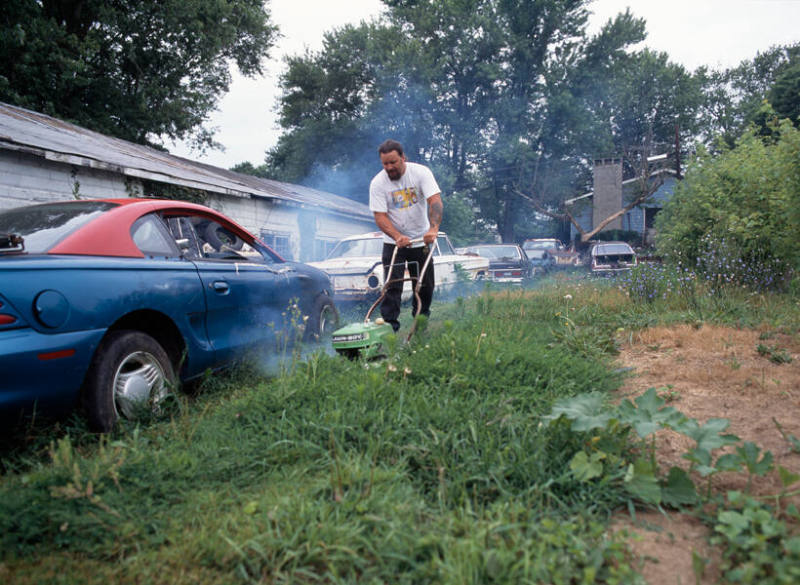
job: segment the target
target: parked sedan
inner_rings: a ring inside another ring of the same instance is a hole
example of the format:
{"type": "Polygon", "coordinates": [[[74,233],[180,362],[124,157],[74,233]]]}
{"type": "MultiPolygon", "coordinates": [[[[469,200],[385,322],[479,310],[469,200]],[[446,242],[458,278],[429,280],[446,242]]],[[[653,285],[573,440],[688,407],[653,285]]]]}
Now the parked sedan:
{"type": "Polygon", "coordinates": [[[230,364],[251,350],[281,346],[299,334],[309,341],[335,329],[338,319],[328,276],[313,267],[284,260],[236,223],[208,207],[185,202],[149,199],[71,201],[21,207],[0,212],[0,414],[16,413],[35,405],[38,411],[61,411],[80,403],[93,429],[110,431],[119,417],[135,418],[137,413],[157,411],[176,384],[230,364]]]}
{"type": "Polygon", "coordinates": [[[489,277],[491,281],[502,283],[521,284],[531,277],[532,270],[530,260],[520,246],[515,244],[484,244],[469,246],[466,250],[466,254],[476,254],[489,260],[489,277]]]}
{"type": "MultiPolygon", "coordinates": [[[[334,289],[334,297],[335,301],[363,301],[376,299],[383,285],[383,271],[381,260],[383,237],[382,232],[370,232],[348,237],[340,240],[324,261],[313,262],[309,264],[324,271],[330,276],[334,289]]],[[[443,292],[452,291],[462,279],[475,281],[487,278],[489,262],[485,259],[472,255],[457,254],[446,234],[440,231],[433,252],[433,260],[436,289],[443,292]]],[[[405,286],[404,298],[410,298],[411,294],[410,286],[405,286]]]]}
{"type": "Polygon", "coordinates": [[[602,242],[593,245],[590,252],[591,265],[591,273],[601,275],[611,275],[634,268],[637,264],[637,257],[630,245],[624,242],[602,242]]]}
{"type": "Polygon", "coordinates": [[[553,268],[559,267],[578,266],[581,262],[579,253],[566,247],[560,240],[553,238],[536,238],[525,240],[522,247],[531,260],[532,265],[538,270],[547,271],[553,268]]]}
{"type": "Polygon", "coordinates": [[[529,239],[524,242],[522,246],[523,250],[529,258],[532,268],[536,271],[546,272],[555,267],[556,263],[555,259],[554,252],[563,248],[563,244],[555,239],[544,238],[540,239],[529,239]]]}

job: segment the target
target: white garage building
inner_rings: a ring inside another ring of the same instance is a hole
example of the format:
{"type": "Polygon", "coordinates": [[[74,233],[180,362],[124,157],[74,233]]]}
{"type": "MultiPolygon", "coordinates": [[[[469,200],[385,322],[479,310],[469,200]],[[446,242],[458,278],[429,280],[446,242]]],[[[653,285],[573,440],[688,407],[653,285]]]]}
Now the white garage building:
{"type": "Polygon", "coordinates": [[[162,151],[104,135],[34,112],[0,102],[0,210],[32,203],[75,198],[119,198],[149,196],[173,198],[192,198],[224,213],[256,235],[288,259],[307,261],[323,259],[334,243],[343,237],[375,229],[373,217],[366,204],[314,189],[233,172],[168,154],[162,151]]]}

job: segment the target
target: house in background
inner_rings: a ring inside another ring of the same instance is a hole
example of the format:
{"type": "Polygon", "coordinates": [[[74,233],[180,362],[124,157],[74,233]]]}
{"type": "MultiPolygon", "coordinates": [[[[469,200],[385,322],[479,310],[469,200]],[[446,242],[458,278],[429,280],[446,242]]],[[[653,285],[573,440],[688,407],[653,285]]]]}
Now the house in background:
{"type": "MultiPolygon", "coordinates": [[[[588,232],[596,225],[631,202],[640,194],[640,178],[623,179],[623,160],[618,157],[594,159],[594,179],[593,190],[587,193],[566,201],[581,228],[588,232]]],[[[642,243],[646,245],[653,244],[655,235],[654,221],[657,214],[672,196],[679,177],[675,169],[662,166],[651,168],[648,180],[657,189],[644,201],[607,225],[603,231],[614,230],[632,231],[640,234],[642,243]]],[[[573,241],[579,234],[574,225],[570,227],[570,236],[573,241]]],[[[666,161],[667,157],[658,157],[658,162],[666,161]]]]}
{"type": "Polygon", "coordinates": [[[374,229],[373,215],[366,204],[312,188],[254,177],[181,158],[156,149],[114,138],[41,114],[0,102],[0,210],[32,203],[76,198],[191,197],[227,215],[256,235],[285,258],[302,261],[322,260],[340,238],[374,229]]]}

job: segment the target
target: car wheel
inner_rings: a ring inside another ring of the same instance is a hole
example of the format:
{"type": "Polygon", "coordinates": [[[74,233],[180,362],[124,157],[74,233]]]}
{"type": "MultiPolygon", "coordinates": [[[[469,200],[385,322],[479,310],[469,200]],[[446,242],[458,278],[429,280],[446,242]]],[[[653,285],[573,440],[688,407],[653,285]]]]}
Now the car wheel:
{"type": "Polygon", "coordinates": [[[308,342],[313,341],[317,341],[328,338],[339,326],[339,315],[332,300],[327,295],[320,295],[316,299],[310,315],[306,324],[304,336],[304,341],[308,342]]]}
{"type": "Polygon", "coordinates": [[[125,330],[109,333],[95,353],[86,378],[83,395],[84,407],[91,429],[102,432],[110,432],[119,418],[134,419],[145,418],[161,412],[164,405],[176,385],[175,369],[166,352],[154,338],[142,332],[125,330]]]}
{"type": "Polygon", "coordinates": [[[203,235],[206,241],[214,248],[218,251],[222,251],[225,249],[236,251],[241,250],[244,244],[243,240],[223,227],[211,221],[206,227],[203,235]]]}

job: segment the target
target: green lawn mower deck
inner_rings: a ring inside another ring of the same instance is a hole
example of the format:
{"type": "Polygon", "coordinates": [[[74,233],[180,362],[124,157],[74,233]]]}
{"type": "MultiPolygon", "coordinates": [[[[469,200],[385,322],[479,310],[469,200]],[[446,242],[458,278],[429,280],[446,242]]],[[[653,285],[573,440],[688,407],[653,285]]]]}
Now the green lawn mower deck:
{"type": "Polygon", "coordinates": [[[370,359],[380,356],[385,350],[384,344],[386,336],[393,333],[391,325],[379,319],[374,322],[369,321],[349,324],[339,329],[332,334],[332,346],[339,353],[355,360],[360,356],[370,359]]]}
{"type": "MultiPolygon", "coordinates": [[[[383,356],[387,353],[386,338],[390,335],[394,335],[392,327],[381,317],[372,322],[369,317],[382,301],[386,294],[389,284],[408,281],[413,279],[403,277],[385,281],[381,289],[381,293],[369,309],[363,322],[349,324],[332,333],[332,345],[336,352],[346,356],[351,359],[362,357],[369,360],[383,356]]],[[[429,251],[413,291],[418,307],[422,307],[419,292],[425,272],[430,264],[434,254],[429,251]]],[[[388,267],[394,268],[398,248],[395,246],[388,267]]],[[[416,329],[416,314],[415,320],[409,332],[406,342],[410,339],[416,329]]],[[[410,240],[412,244],[423,243],[423,239],[410,240]]],[[[387,268],[388,273],[392,272],[387,268]]]]}

